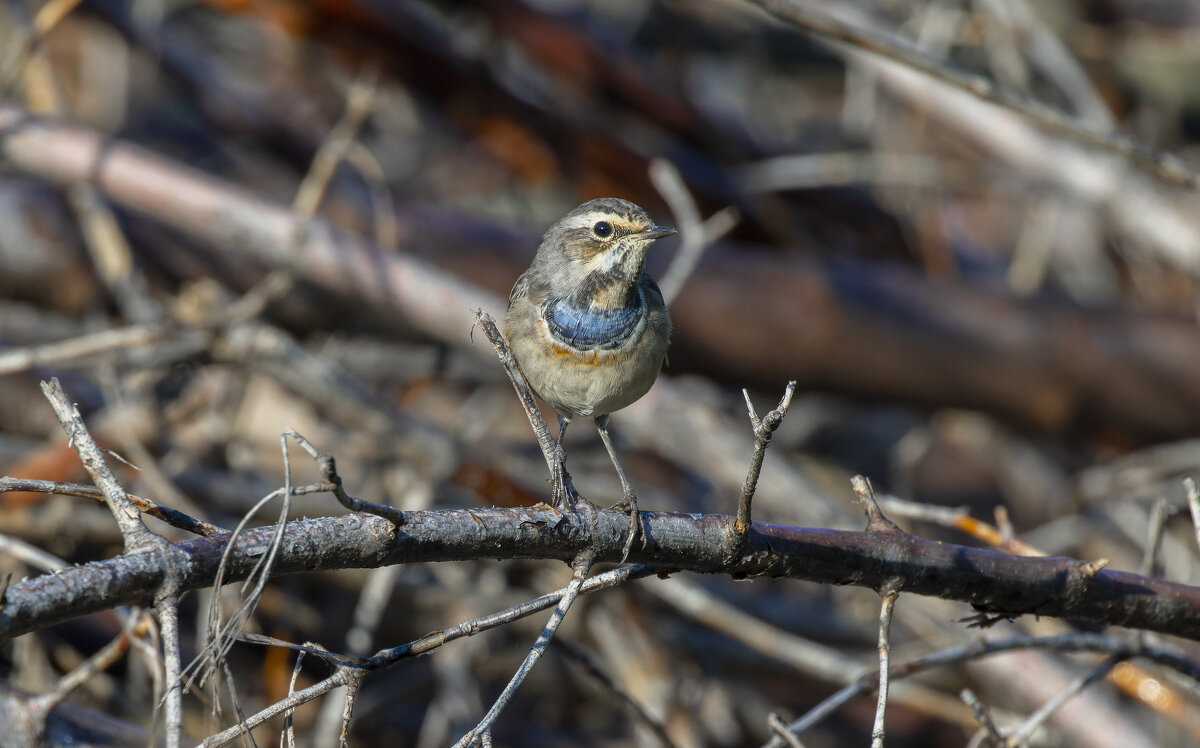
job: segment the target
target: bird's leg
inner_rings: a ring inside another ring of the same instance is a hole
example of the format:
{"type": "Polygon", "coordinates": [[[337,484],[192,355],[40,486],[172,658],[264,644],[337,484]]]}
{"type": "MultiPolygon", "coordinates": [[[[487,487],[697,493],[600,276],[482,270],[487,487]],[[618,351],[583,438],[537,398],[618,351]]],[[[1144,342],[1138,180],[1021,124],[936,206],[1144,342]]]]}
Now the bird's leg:
{"type": "Polygon", "coordinates": [[[622,485],[623,493],[623,501],[616,506],[628,505],[630,513],[630,523],[629,534],[623,550],[623,554],[620,563],[624,563],[630,552],[637,537],[641,535],[643,546],[645,545],[645,533],[641,515],[639,511],[636,496],[619,460],[608,431],[609,415],[603,415],[595,417],[595,425],[613,463],[622,485]]]}
{"type": "Polygon", "coordinates": [[[553,499],[558,506],[563,509],[570,509],[570,492],[567,487],[569,479],[565,466],[566,456],[562,444],[565,431],[571,419],[558,412],[559,429],[553,461],[553,467],[551,479],[553,499]]]}

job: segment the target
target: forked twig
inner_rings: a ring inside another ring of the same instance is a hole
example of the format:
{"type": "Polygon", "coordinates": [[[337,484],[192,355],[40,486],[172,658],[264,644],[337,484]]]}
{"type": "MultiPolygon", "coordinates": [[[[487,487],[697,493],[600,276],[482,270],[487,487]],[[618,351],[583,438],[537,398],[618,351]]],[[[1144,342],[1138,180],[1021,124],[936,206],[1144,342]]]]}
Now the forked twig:
{"type": "Polygon", "coordinates": [[[751,520],[751,504],[756,488],[768,444],[773,434],[783,421],[793,397],[797,382],[793,380],[787,384],[785,392],[776,408],[759,418],[750,399],[748,391],[743,388],[743,394],[756,441],[749,471],[743,483],[741,497],[734,527],[738,537],[744,537],[750,526],[751,520]]]}

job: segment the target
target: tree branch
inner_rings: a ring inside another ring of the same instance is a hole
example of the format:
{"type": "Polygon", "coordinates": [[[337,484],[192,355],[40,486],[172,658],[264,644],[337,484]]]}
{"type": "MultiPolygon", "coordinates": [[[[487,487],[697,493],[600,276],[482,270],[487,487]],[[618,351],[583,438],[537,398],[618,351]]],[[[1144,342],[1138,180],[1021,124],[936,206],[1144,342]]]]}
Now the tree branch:
{"type": "MultiPolygon", "coordinates": [[[[1108,569],[1069,558],[1030,558],[927,540],[896,531],[855,532],[753,523],[741,552],[729,557],[727,535],[731,516],[647,513],[643,515],[655,542],[630,554],[630,561],[656,565],[662,569],[729,574],[735,577],[769,576],[881,589],[895,579],[903,592],[963,601],[990,615],[1070,617],[1200,639],[1200,588],[1108,569]]],[[[604,510],[587,520],[548,508],[409,511],[408,524],[398,529],[382,518],[354,516],[288,522],[276,565],[277,574],[345,568],[371,568],[386,564],[480,559],[551,558],[568,561],[590,546],[597,547],[599,562],[620,560],[629,522],[625,513],[604,510]]],[[[85,565],[10,586],[0,608],[0,638],[9,637],[122,604],[149,603],[168,566],[157,554],[134,554],[85,565]]],[[[169,554],[181,575],[179,592],[211,585],[226,539],[200,538],[169,545],[169,554]]],[[[275,527],[246,531],[227,560],[226,580],[244,579],[271,542],[275,527]]]]}

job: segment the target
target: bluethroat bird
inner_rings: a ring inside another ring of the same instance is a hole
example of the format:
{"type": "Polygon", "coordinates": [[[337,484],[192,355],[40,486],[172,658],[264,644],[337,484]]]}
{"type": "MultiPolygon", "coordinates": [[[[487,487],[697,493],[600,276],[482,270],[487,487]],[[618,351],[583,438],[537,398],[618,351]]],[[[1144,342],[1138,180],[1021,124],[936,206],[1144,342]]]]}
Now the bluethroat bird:
{"type": "Polygon", "coordinates": [[[609,415],[641,398],[653,386],[665,359],[672,324],[657,283],[643,270],[648,250],[655,240],[678,232],[673,228],[655,225],[646,211],[625,199],[603,198],[589,201],[565,214],[547,230],[531,264],[512,288],[505,321],[505,334],[518,366],[534,393],[557,410],[559,424],[554,481],[556,492],[565,491],[562,440],[567,427],[576,416],[591,416],[618,474],[631,513],[631,530],[626,554],[641,526],[635,495],[618,458],[608,431],[609,415]]]}

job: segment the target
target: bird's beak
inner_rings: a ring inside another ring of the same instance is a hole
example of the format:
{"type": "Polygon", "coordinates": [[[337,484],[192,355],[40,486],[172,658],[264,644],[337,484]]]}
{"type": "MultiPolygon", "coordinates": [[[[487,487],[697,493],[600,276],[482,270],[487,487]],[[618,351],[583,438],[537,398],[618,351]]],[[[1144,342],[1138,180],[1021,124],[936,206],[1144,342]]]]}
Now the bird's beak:
{"type": "Polygon", "coordinates": [[[649,226],[638,234],[639,238],[649,241],[654,240],[678,233],[675,228],[664,226],[649,226]]]}

